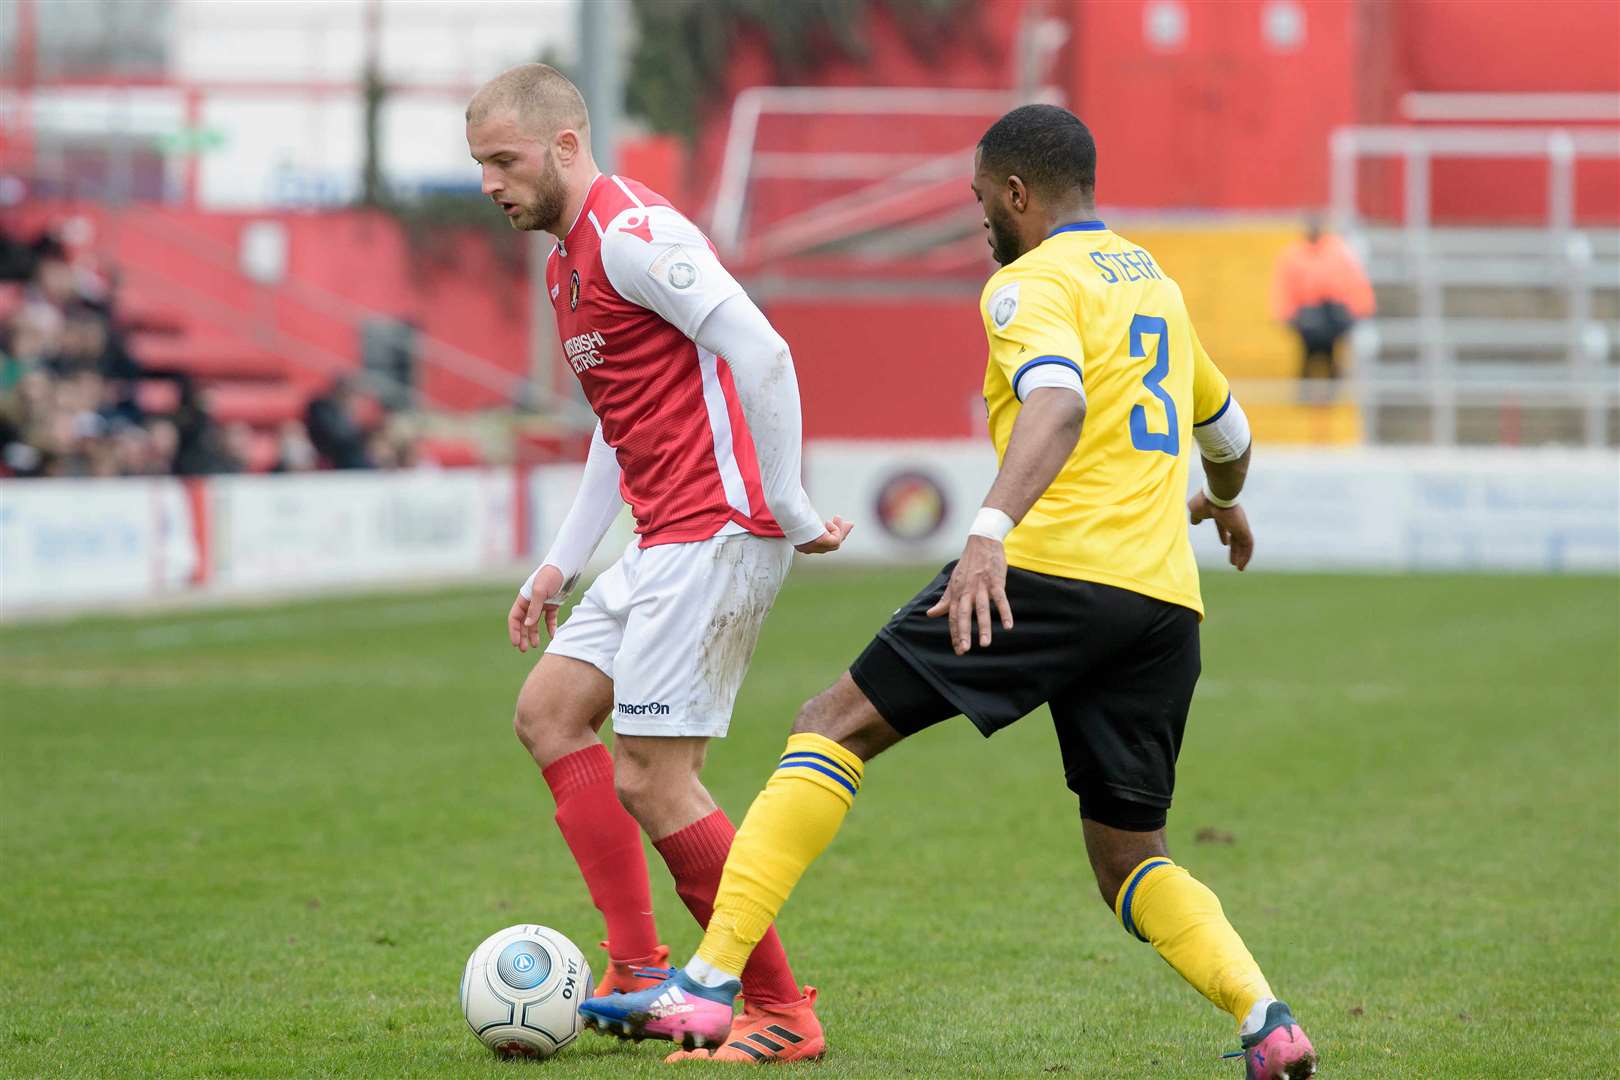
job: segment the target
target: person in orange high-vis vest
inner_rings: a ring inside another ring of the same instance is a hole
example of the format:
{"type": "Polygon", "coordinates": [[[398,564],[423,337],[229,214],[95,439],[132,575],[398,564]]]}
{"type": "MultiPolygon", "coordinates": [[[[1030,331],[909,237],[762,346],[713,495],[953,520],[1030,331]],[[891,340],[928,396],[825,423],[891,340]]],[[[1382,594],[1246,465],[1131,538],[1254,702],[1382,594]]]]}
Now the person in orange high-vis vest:
{"type": "Polygon", "coordinates": [[[1276,264],[1272,292],[1273,313],[1278,320],[1288,323],[1300,336],[1302,344],[1302,379],[1338,377],[1335,355],[1336,345],[1358,319],[1369,317],[1375,308],[1372,288],[1358,260],[1341,238],[1324,232],[1318,221],[1309,222],[1304,236],[1285,249],[1276,264]]]}

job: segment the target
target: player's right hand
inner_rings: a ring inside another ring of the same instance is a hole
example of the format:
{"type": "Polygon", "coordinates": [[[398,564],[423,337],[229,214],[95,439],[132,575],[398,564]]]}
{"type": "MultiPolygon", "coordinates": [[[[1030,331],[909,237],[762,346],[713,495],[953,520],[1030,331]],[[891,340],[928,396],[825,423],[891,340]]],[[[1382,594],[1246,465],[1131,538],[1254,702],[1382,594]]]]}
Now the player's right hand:
{"type": "Polygon", "coordinates": [[[831,521],[826,523],[824,534],[814,539],[795,546],[796,550],[805,554],[815,554],[828,553],[838,550],[853,529],[853,523],[846,522],[840,517],[835,515],[831,521]]]}
{"type": "Polygon", "coordinates": [[[1205,520],[1214,520],[1220,542],[1229,549],[1229,562],[1239,571],[1244,570],[1252,558],[1254,546],[1253,534],[1241,504],[1227,508],[1222,508],[1210,503],[1204,492],[1200,490],[1190,498],[1188,503],[1190,522],[1195,525],[1205,520]]]}
{"type": "Polygon", "coordinates": [[[993,603],[1003,629],[1011,631],[1014,625],[1012,610],[1005,589],[1007,570],[1004,548],[1001,542],[984,536],[970,535],[941,597],[925,614],[929,617],[948,615],[953,651],[959,656],[967,654],[974,643],[973,626],[976,618],[978,626],[977,643],[982,648],[988,648],[992,640],[991,607],[993,603]]]}
{"type": "Polygon", "coordinates": [[[509,642],[521,652],[527,652],[529,648],[540,649],[539,624],[543,618],[548,638],[556,635],[559,604],[544,602],[537,598],[555,596],[564,585],[560,569],[548,564],[537,571],[531,591],[537,599],[529,600],[518,594],[508,616],[509,642]]]}

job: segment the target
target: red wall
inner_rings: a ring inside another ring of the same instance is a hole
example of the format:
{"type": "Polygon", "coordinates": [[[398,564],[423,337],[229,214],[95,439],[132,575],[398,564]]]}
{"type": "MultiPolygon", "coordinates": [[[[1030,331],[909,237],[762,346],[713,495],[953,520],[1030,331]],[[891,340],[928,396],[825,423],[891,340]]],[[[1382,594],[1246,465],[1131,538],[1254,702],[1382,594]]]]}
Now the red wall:
{"type": "Polygon", "coordinates": [[[1494,0],[1488,3],[1438,2],[1400,4],[1401,55],[1414,89],[1437,91],[1551,91],[1620,92],[1620,5],[1610,0],[1494,0]]]}
{"type": "MultiPolygon", "coordinates": [[[[794,83],[800,85],[846,87],[942,87],[966,89],[1001,89],[1012,85],[1014,44],[1022,15],[1031,7],[1030,0],[979,0],[962,5],[944,41],[926,58],[914,49],[906,33],[881,6],[874,6],[864,35],[869,47],[865,57],[827,59],[794,83]]],[[[735,96],[747,87],[782,83],[774,72],[763,32],[745,26],[734,43],[723,91],[714,95],[702,113],[696,145],[691,159],[690,186],[696,201],[693,212],[713,199],[735,96]]],[[[947,120],[890,122],[849,135],[848,121],[825,117],[781,119],[775,127],[761,127],[761,149],[809,148],[831,135],[845,139],[839,150],[900,151],[937,148],[942,122],[949,130],[946,148],[972,144],[983,131],[983,122],[972,122],[961,132],[947,120]]],[[[767,204],[776,196],[765,194],[767,204]]]]}
{"type": "MultiPolygon", "coordinates": [[[[1407,86],[1413,90],[1444,92],[1520,91],[1620,93],[1620,5],[1609,0],[1499,0],[1489,4],[1423,3],[1400,7],[1400,61],[1407,86]]],[[[1538,223],[1546,220],[1548,168],[1545,161],[1437,161],[1432,168],[1434,211],[1439,220],[1538,223]]],[[[1575,169],[1577,218],[1587,223],[1620,221],[1620,161],[1580,158],[1575,169]]],[[[1613,134],[1616,125],[1576,124],[1571,127],[1604,127],[1613,134]]]]}
{"type": "Polygon", "coordinates": [[[961,437],[984,431],[985,407],[980,390],[984,374],[984,333],[974,296],[922,300],[871,301],[838,300],[833,314],[828,301],[776,301],[767,305],[767,316],[793,348],[803,402],[807,438],[866,437],[961,437]]]}
{"type": "MultiPolygon", "coordinates": [[[[1266,35],[1268,13],[1284,5],[1268,0],[1179,0],[1186,33],[1178,43],[1154,42],[1147,31],[1150,0],[1048,0],[1043,9],[1070,29],[1054,77],[1067,92],[1069,105],[1095,130],[1100,148],[1099,200],[1113,207],[1276,211],[1325,206],[1329,195],[1329,135],[1339,125],[1404,123],[1398,104],[1406,91],[1620,91],[1620,5],[1609,0],[1412,0],[1296,0],[1304,31],[1296,44],[1280,44],[1266,35]]],[[[931,61],[920,58],[880,7],[870,21],[868,57],[829,63],[804,81],[810,84],[1006,88],[1015,83],[1014,54],[1019,22],[1043,6],[1031,0],[987,0],[963,9],[950,42],[931,61]]],[[[1437,219],[1537,219],[1545,211],[1545,166],[1531,163],[1439,163],[1435,169],[1434,209],[1437,219]]],[[[887,122],[850,133],[847,120],[779,121],[760,130],[761,149],[805,149],[835,142],[840,150],[946,150],[984,128],[978,119],[940,133],[919,122],[887,122]]],[[[775,81],[762,39],[748,32],[736,47],[725,90],[705,112],[693,163],[693,189],[701,203],[713,194],[733,99],[742,88],[775,81]]],[[[1577,169],[1579,215],[1589,223],[1620,218],[1620,170],[1612,163],[1586,161],[1577,169]]],[[[752,192],[754,221],[774,217],[836,192],[767,184],[752,192]]],[[[1400,209],[1398,164],[1367,165],[1362,178],[1370,212],[1387,217],[1400,209]]]]}
{"type": "Polygon", "coordinates": [[[1222,3],[1184,3],[1185,41],[1175,46],[1149,41],[1143,3],[1073,3],[1077,51],[1071,71],[1071,105],[1092,129],[1099,145],[1099,202],[1110,206],[1245,209],[1269,209],[1321,202],[1327,193],[1329,132],[1358,118],[1354,75],[1360,50],[1355,6],[1323,3],[1305,8],[1303,36],[1297,47],[1284,52],[1268,44],[1262,32],[1262,0],[1226,0],[1222,3]]]}
{"type": "MultiPolygon", "coordinates": [[[[1113,206],[1271,210],[1325,205],[1329,197],[1329,137],[1341,125],[1404,123],[1398,104],[1406,91],[1578,91],[1620,93],[1620,5],[1604,0],[1492,0],[1488,2],[1300,2],[1305,32],[1295,48],[1278,48],[1263,32],[1269,1],[1183,2],[1185,40],[1170,46],[1148,40],[1145,2],[1100,3],[1070,0],[1076,35],[1071,104],[1094,130],[1100,147],[1099,200],[1113,206]]],[[[1439,161],[1433,165],[1432,211],[1437,221],[1545,221],[1545,161],[1439,161]]],[[[1620,219],[1620,168],[1613,161],[1583,160],[1577,167],[1577,215],[1589,223],[1620,219]]],[[[1362,169],[1363,210],[1383,218],[1399,215],[1400,165],[1375,161],[1362,169]]]]}

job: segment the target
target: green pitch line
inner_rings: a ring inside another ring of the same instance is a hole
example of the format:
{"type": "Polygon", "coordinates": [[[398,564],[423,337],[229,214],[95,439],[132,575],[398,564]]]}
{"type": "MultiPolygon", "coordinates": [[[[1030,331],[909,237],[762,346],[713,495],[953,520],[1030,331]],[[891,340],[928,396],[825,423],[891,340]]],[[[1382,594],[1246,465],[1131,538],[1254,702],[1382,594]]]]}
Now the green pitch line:
{"type": "MultiPolygon", "coordinates": [[[[550,797],[510,730],[512,699],[529,663],[504,643],[509,592],[482,590],[0,630],[0,1076],[663,1076],[661,1043],[630,1047],[587,1036],[549,1065],[501,1066],[464,1030],[455,994],[467,952],[497,927],[530,920],[556,926],[596,957],[599,923],[551,819],[550,797]]],[[[1172,852],[1208,883],[1323,1053],[1325,1078],[1586,1076],[1616,1061],[1620,993],[1619,596],[1613,579],[1245,576],[1210,574],[1204,667],[1171,816],[1172,852]]],[[[1230,1024],[1117,925],[1095,896],[1047,719],[1040,713],[986,744],[962,721],[935,729],[873,764],[850,824],[791,900],[780,926],[801,980],[818,985],[831,1049],[816,1077],[1032,1076],[1237,1078],[1230,1024]]],[[[712,751],[708,779],[721,804],[739,820],[777,758],[796,705],[829,682],[928,571],[797,573],[769,621],[729,739],[712,751]]],[[[654,856],[655,898],[666,940],[683,956],[698,937],[654,856]]]]}

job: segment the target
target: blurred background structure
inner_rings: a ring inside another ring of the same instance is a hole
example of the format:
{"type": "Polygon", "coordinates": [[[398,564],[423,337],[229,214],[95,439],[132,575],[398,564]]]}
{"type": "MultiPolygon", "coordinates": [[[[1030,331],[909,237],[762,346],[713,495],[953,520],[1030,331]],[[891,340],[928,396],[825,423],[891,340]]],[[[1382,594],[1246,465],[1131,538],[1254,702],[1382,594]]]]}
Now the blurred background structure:
{"type": "MultiPolygon", "coordinates": [[[[543,58],[580,82],[593,112],[599,159],[663,192],[700,222],[793,347],[804,392],[812,483],[817,459],[871,461],[883,541],[917,557],[961,508],[960,479],[911,476],[904,457],[927,443],[967,446],[982,435],[982,333],[974,302],[991,266],[967,183],[973,144],[996,115],[1036,99],[1072,107],[1097,134],[1101,216],[1152,252],[1181,284],[1205,345],[1233,379],[1264,445],[1403,455],[1411,448],[1561,446],[1614,456],[1620,418],[1620,6],[1593,0],[1497,0],[1493,3],[1279,0],[640,0],[456,1],[0,0],[0,473],[20,477],[296,472],[329,467],[517,467],[509,557],[535,548],[552,513],[522,470],[581,458],[590,424],[531,273],[552,241],[514,234],[482,195],[463,138],[462,108],[476,85],[509,65],[543,58]],[[1319,224],[1339,271],[1299,246],[1310,221],[1319,224]],[[1324,336],[1333,360],[1302,381],[1303,353],[1324,336]]],[[[1585,524],[1555,550],[1613,545],[1585,524]]]]}

